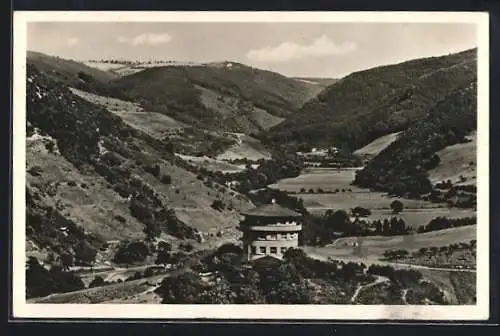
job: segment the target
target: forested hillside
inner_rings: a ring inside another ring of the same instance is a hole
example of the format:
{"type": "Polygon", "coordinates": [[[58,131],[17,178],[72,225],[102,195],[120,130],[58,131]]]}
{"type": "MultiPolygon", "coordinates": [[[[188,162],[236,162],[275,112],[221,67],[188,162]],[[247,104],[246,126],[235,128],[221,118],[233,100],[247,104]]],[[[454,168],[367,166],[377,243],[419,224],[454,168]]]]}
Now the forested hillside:
{"type": "Polygon", "coordinates": [[[282,122],[283,118],[295,112],[302,104],[321,90],[322,85],[306,83],[271,72],[253,68],[237,63],[225,62],[218,64],[187,66],[165,66],[150,68],[114,81],[112,87],[139,102],[145,109],[163,113],[185,123],[207,128],[246,133],[257,132],[282,122]]]}
{"type": "Polygon", "coordinates": [[[447,56],[418,59],[398,64],[374,68],[354,73],[329,86],[315,98],[304,104],[298,112],[289,116],[285,121],[262,134],[261,138],[267,143],[281,144],[288,143],[306,144],[315,146],[334,145],[352,151],[362,147],[378,137],[391,133],[402,131],[425,116],[429,109],[455,90],[466,88],[476,76],[476,48],[447,56]]]}
{"type": "Polygon", "coordinates": [[[27,239],[34,253],[46,260],[47,254],[56,256],[69,255],[76,259],[79,250],[92,250],[95,258],[96,251],[109,239],[154,239],[161,236],[180,241],[185,239],[200,240],[200,229],[227,225],[236,221],[237,213],[225,209],[215,210],[211,205],[216,200],[225,205],[236,199],[243,206],[249,206],[248,199],[217,184],[206,185],[193,174],[178,165],[179,159],[175,156],[169,143],[154,138],[124,123],[120,117],[75,95],[62,83],[54,80],[38,70],[35,66],[27,64],[27,181],[26,185],[27,201],[27,239]],[[188,212],[194,210],[201,215],[186,224],[177,217],[176,211],[188,212]]]}
{"type": "Polygon", "coordinates": [[[427,112],[424,118],[418,122],[413,124],[392,143],[367,164],[365,168],[357,173],[354,183],[360,186],[388,192],[392,194],[401,196],[418,197],[433,191],[433,187],[428,177],[428,171],[436,167],[439,163],[440,159],[437,152],[448,146],[468,141],[465,137],[476,129],[477,113],[477,88],[476,81],[472,80],[467,87],[456,90],[427,112]]]}

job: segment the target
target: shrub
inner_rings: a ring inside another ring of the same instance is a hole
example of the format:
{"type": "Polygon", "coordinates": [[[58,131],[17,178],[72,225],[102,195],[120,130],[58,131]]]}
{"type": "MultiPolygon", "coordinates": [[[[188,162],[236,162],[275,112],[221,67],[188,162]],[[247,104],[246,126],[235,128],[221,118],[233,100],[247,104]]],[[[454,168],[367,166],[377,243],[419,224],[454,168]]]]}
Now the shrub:
{"type": "Polygon", "coordinates": [[[172,178],[171,176],[167,174],[163,174],[161,177],[160,181],[164,184],[171,184],[172,182],[172,178]]]}
{"type": "Polygon", "coordinates": [[[128,264],[136,262],[140,262],[144,261],[147,256],[149,255],[149,251],[147,246],[143,242],[137,241],[138,242],[125,243],[120,246],[114,256],[113,261],[117,263],[128,264]]]}
{"type": "Polygon", "coordinates": [[[100,276],[96,276],[89,284],[88,288],[98,287],[102,286],[106,284],[105,280],[100,276]]]}
{"type": "Polygon", "coordinates": [[[31,167],[28,171],[29,174],[33,176],[40,176],[43,170],[41,166],[36,165],[36,166],[31,167]]]}
{"type": "Polygon", "coordinates": [[[118,154],[114,152],[110,151],[109,151],[101,155],[100,159],[102,162],[107,164],[111,166],[117,166],[122,164],[122,161],[118,154]]]}
{"type": "Polygon", "coordinates": [[[114,218],[119,222],[123,224],[126,223],[126,219],[123,216],[119,215],[115,215],[114,218]]]}
{"type": "Polygon", "coordinates": [[[394,200],[390,205],[391,209],[392,209],[393,213],[398,213],[402,212],[404,207],[402,202],[398,200],[394,200]]]}
{"type": "Polygon", "coordinates": [[[224,210],[224,204],[221,200],[217,199],[213,201],[211,205],[212,208],[218,211],[220,211],[224,210]]]}
{"type": "Polygon", "coordinates": [[[159,165],[157,164],[153,165],[148,165],[144,166],[143,170],[151,174],[156,177],[159,177],[160,175],[161,170],[159,165]]]}

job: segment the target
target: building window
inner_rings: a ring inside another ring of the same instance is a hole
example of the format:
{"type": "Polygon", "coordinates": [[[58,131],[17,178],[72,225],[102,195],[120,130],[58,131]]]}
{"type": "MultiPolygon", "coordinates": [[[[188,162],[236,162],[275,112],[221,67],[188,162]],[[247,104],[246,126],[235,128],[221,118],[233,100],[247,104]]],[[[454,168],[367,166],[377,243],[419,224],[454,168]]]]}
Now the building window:
{"type": "Polygon", "coordinates": [[[281,247],[281,254],[283,254],[287,251],[287,247],[281,247]]]}
{"type": "Polygon", "coordinates": [[[273,254],[277,254],[277,247],[270,247],[270,253],[273,254]]]}
{"type": "Polygon", "coordinates": [[[259,250],[261,254],[265,254],[266,252],[266,247],[265,246],[261,246],[260,248],[259,246],[259,250]]]}
{"type": "Polygon", "coordinates": [[[253,254],[257,254],[257,250],[255,246],[251,246],[251,253],[253,254]]]}

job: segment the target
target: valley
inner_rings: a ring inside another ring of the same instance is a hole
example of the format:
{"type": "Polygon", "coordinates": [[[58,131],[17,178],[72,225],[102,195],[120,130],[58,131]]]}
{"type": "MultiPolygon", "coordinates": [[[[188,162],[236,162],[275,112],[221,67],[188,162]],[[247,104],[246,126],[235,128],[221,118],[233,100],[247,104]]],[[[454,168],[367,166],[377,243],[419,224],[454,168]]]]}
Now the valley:
{"type": "Polygon", "coordinates": [[[26,248],[29,303],[283,303],[356,304],[472,304],[475,300],[475,262],[477,225],[475,204],[476,168],[475,98],[473,52],[469,51],[424,61],[420,60],[355,73],[339,80],[315,78],[293,78],[231,62],[203,64],[115,64],[103,62],[78,63],[37,53],[28,55],[26,164],[26,248]],[[304,222],[298,248],[290,250],[281,261],[242,263],[240,212],[271,202],[300,213],[304,222]],[[299,153],[329,147],[338,144],[338,150],[306,162],[299,153]],[[432,93],[425,87],[443,81],[451,85],[432,93]],[[378,119],[383,120],[372,129],[368,122],[378,119]],[[348,135],[345,115],[353,125],[348,135]],[[359,105],[360,100],[367,100],[369,108],[359,105]],[[325,122],[313,121],[319,115],[325,122]],[[390,79],[393,72],[401,77],[390,79]]]}

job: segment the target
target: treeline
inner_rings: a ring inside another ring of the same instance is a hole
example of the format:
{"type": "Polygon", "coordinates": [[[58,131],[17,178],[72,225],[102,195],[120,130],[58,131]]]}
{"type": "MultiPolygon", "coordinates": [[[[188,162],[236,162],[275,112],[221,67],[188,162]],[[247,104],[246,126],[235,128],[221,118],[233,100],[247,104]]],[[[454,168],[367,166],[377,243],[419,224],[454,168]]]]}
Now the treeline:
{"type": "Polygon", "coordinates": [[[323,245],[328,244],[340,237],[348,237],[352,236],[359,237],[380,235],[384,236],[405,235],[410,234],[414,230],[408,226],[402,218],[393,217],[389,219],[377,220],[369,222],[359,218],[352,220],[348,213],[344,210],[327,210],[323,216],[308,214],[304,217],[304,225],[303,230],[299,238],[299,243],[309,245],[323,245]]]}
{"type": "Polygon", "coordinates": [[[464,242],[456,243],[438,247],[434,246],[429,248],[425,247],[421,248],[417,251],[411,253],[407,250],[402,249],[394,250],[388,250],[384,251],[383,255],[386,260],[391,261],[399,260],[404,259],[410,257],[417,258],[422,257],[435,256],[439,254],[451,255],[455,252],[464,250],[475,251],[477,247],[477,242],[475,239],[468,242],[464,242]]]}
{"type": "Polygon", "coordinates": [[[417,230],[418,233],[422,233],[441,230],[471,225],[477,225],[477,218],[475,217],[448,218],[446,217],[436,217],[430,221],[427,225],[423,226],[419,226],[417,230]]]}
{"type": "Polygon", "coordinates": [[[466,136],[476,128],[476,84],[474,80],[468,87],[455,91],[430,110],[425,118],[419,122],[411,125],[402,135],[368,163],[365,168],[357,172],[353,183],[358,186],[387,192],[392,195],[414,198],[418,198],[433,191],[433,186],[429,180],[427,171],[434,168],[439,164],[440,160],[436,153],[447,146],[466,141],[466,136]]]}

